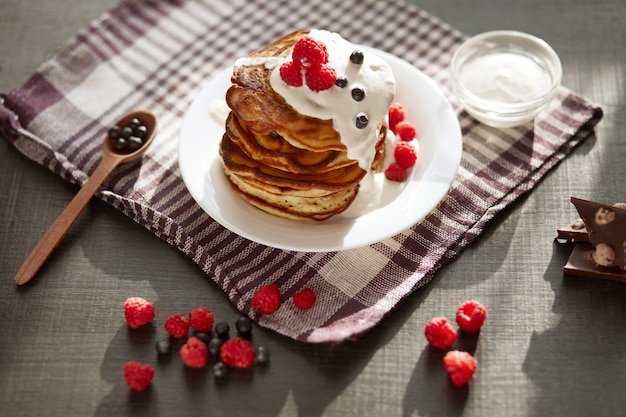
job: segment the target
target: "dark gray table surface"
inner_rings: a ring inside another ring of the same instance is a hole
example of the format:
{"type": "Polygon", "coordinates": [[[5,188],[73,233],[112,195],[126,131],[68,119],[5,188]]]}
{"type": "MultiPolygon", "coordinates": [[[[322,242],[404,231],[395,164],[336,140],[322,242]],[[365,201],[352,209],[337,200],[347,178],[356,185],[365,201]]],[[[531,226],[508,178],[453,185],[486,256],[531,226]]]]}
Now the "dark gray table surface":
{"type": "MultiPolygon", "coordinates": [[[[564,70],[563,85],[602,105],[606,115],[592,135],[527,195],[495,219],[480,238],[440,272],[427,287],[414,293],[364,339],[335,346],[301,344],[255,326],[255,339],[273,352],[270,367],[234,374],[223,384],[215,383],[210,370],[186,370],[177,358],[157,364],[158,375],[147,392],[130,393],[120,373],[125,361],[138,357],[155,359],[152,343],[160,332],[159,323],[140,332],[128,332],[120,309],[129,292],[154,299],[159,317],[207,304],[219,319],[233,322],[238,314],[222,292],[188,258],[103,203],[93,200],[31,285],[17,288],[12,277],[35,243],[78,190],[21,155],[5,141],[0,139],[0,414],[4,416],[214,415],[227,416],[613,416],[626,415],[626,284],[565,276],[560,272],[572,247],[554,242],[555,230],[577,217],[569,198],[573,195],[610,203],[626,200],[626,24],[626,6],[622,0],[481,0],[412,0],[415,4],[469,35],[495,29],[517,29],[545,38],[559,52],[564,70]],[[470,297],[480,300],[489,310],[488,322],[477,337],[462,339],[462,346],[472,351],[481,365],[471,384],[464,389],[454,389],[441,365],[441,354],[429,349],[423,336],[423,326],[432,315],[453,316],[457,304],[470,297]]],[[[21,84],[60,44],[113,4],[114,0],[2,0],[0,8],[0,91],[7,91],[21,84]]]]}

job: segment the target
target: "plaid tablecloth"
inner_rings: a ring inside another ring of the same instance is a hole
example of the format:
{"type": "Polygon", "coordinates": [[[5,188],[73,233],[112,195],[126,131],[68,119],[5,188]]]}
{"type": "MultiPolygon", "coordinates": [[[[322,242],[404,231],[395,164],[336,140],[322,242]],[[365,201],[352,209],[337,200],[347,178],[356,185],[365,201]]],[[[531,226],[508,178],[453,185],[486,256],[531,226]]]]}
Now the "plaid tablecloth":
{"type": "Polygon", "coordinates": [[[262,325],[298,340],[315,343],[354,340],[380,322],[404,297],[428,282],[438,269],[478,236],[491,218],[528,190],[589,134],[602,117],[602,109],[563,87],[553,105],[532,124],[500,131],[477,123],[461,109],[450,91],[448,65],[453,52],[466,36],[431,15],[401,1],[289,0],[124,0],[83,29],[46,62],[23,85],[1,96],[0,133],[25,155],[69,181],[82,185],[100,161],[102,139],[107,127],[127,111],[148,107],[160,117],[159,135],[140,164],[132,163],[119,167],[96,195],[189,256],[228,296],[237,308],[262,325]],[[221,227],[196,204],[183,183],[177,160],[178,135],[185,112],[203,84],[219,69],[292,30],[318,28],[335,31],[351,41],[387,51],[415,65],[437,83],[458,113],[464,144],[461,167],[448,195],[424,220],[396,236],[366,247],[329,253],[290,252],[253,243],[221,227]],[[284,304],[272,315],[260,316],[250,305],[255,289],[268,284],[279,285],[284,304]],[[311,310],[297,310],[289,297],[307,286],[314,290],[318,300],[311,310]]]}

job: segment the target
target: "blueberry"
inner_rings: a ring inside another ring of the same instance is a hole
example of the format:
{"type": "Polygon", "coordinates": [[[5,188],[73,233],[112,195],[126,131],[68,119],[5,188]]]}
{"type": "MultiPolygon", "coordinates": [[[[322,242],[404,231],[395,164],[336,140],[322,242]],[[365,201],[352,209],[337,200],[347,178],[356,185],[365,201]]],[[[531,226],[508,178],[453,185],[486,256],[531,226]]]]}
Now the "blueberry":
{"type": "Polygon", "coordinates": [[[141,125],[141,122],[136,118],[134,118],[129,122],[128,127],[129,127],[134,130],[139,126],[141,125]]]}
{"type": "Polygon", "coordinates": [[[198,332],[194,333],[195,338],[196,337],[200,340],[206,345],[208,346],[209,343],[211,339],[211,335],[209,333],[201,332],[198,332]]]}
{"type": "Polygon", "coordinates": [[[240,335],[247,338],[251,336],[252,330],[252,323],[250,319],[244,316],[237,318],[236,325],[236,327],[240,335]]]}
{"type": "Polygon", "coordinates": [[[362,113],[358,113],[355,120],[355,124],[357,128],[361,129],[365,128],[368,124],[368,118],[366,114],[362,113]]]}
{"type": "Polygon", "coordinates": [[[361,88],[360,88],[356,87],[358,88],[353,88],[351,92],[352,98],[356,101],[362,101],[365,97],[365,91],[361,88]]]}
{"type": "Polygon", "coordinates": [[[133,130],[131,127],[127,126],[123,128],[122,128],[120,136],[126,139],[128,139],[133,134],[133,130]]]}
{"type": "Polygon", "coordinates": [[[230,337],[229,335],[230,327],[228,323],[226,322],[220,322],[215,325],[215,331],[218,337],[224,340],[228,339],[230,337]]]}
{"type": "Polygon", "coordinates": [[[118,126],[113,126],[108,129],[108,135],[111,140],[114,140],[120,137],[121,132],[121,128],[118,126]]]}
{"type": "Polygon", "coordinates": [[[269,362],[270,358],[270,353],[268,349],[262,346],[258,346],[255,350],[255,363],[260,364],[266,364],[269,362]]]}
{"type": "Polygon", "coordinates": [[[127,143],[126,139],[120,136],[113,141],[113,148],[118,151],[122,151],[126,149],[127,143]]]}
{"type": "Polygon", "coordinates": [[[133,129],[134,136],[136,136],[142,139],[145,139],[147,136],[147,127],[143,125],[140,125],[133,129]]]}
{"type": "Polygon", "coordinates": [[[127,140],[127,149],[129,152],[133,152],[139,149],[143,144],[143,140],[135,136],[130,136],[127,140]]]}
{"type": "Polygon", "coordinates": [[[224,342],[224,340],[217,337],[213,337],[215,338],[211,338],[207,345],[209,352],[210,356],[219,356],[220,354],[220,349],[224,342]]]}
{"type": "Polygon", "coordinates": [[[364,59],[364,55],[362,51],[356,50],[352,52],[352,53],[350,56],[350,61],[355,64],[360,65],[362,64],[364,59]]]}
{"type": "Polygon", "coordinates": [[[220,379],[221,379],[227,376],[229,371],[228,367],[223,363],[222,362],[218,362],[213,366],[214,374],[215,378],[220,379]]]}
{"type": "Polygon", "coordinates": [[[168,339],[158,340],[155,347],[159,355],[170,355],[171,353],[171,344],[169,340],[168,339]]]}
{"type": "Polygon", "coordinates": [[[277,139],[281,138],[280,134],[275,130],[273,130],[270,132],[270,136],[275,139],[277,139]]]}
{"type": "Polygon", "coordinates": [[[336,79],[335,85],[340,88],[344,88],[347,86],[348,82],[347,78],[342,76],[341,76],[336,79]]]}

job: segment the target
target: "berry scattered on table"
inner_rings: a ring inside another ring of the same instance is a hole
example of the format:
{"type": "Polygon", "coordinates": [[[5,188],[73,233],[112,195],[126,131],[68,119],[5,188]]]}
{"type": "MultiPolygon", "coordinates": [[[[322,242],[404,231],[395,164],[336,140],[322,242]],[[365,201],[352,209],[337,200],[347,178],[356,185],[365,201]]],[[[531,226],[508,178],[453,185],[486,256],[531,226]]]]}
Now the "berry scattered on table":
{"type": "Polygon", "coordinates": [[[171,342],[167,339],[164,339],[157,341],[155,347],[159,355],[164,355],[162,356],[170,355],[171,353],[171,347],[172,349],[171,342]]]}
{"type": "Polygon", "coordinates": [[[175,338],[182,338],[188,335],[190,325],[189,320],[184,314],[180,313],[181,314],[175,314],[167,318],[164,324],[164,328],[169,335],[175,338]]]}
{"type": "Polygon", "coordinates": [[[215,332],[218,337],[224,340],[228,339],[230,336],[229,331],[230,333],[230,327],[228,323],[223,321],[218,323],[215,326],[215,332]]]}
{"type": "Polygon", "coordinates": [[[219,356],[221,347],[223,345],[224,341],[224,340],[218,337],[213,337],[215,338],[210,339],[208,345],[209,354],[212,356],[219,356]]]}
{"type": "Polygon", "coordinates": [[[194,332],[194,334],[192,334],[208,346],[209,343],[212,338],[211,333],[207,332],[194,332]]]}
{"type": "Polygon", "coordinates": [[[316,299],[316,295],[314,291],[310,288],[305,288],[292,296],[293,302],[296,307],[302,310],[306,310],[311,308],[315,303],[316,299]]]}
{"type": "Polygon", "coordinates": [[[267,285],[259,288],[255,293],[252,298],[252,304],[255,309],[261,314],[270,314],[274,312],[279,308],[281,304],[280,293],[278,286],[274,285],[267,285]]]}
{"type": "Polygon", "coordinates": [[[399,182],[405,181],[407,174],[407,170],[396,162],[392,162],[384,171],[385,177],[389,180],[399,182]]]}
{"type": "Polygon", "coordinates": [[[223,362],[219,362],[214,365],[213,369],[214,373],[214,377],[217,379],[221,379],[225,378],[228,374],[229,373],[229,369],[223,362]]]}
{"type": "Polygon", "coordinates": [[[436,317],[429,320],[426,325],[424,331],[425,336],[429,344],[434,347],[440,349],[448,349],[453,345],[457,338],[457,332],[446,317],[436,317]]]}
{"type": "Polygon", "coordinates": [[[127,384],[130,389],[136,391],[142,391],[148,387],[155,375],[155,371],[152,366],[135,361],[128,361],[124,367],[123,373],[127,384]]]}
{"type": "Polygon", "coordinates": [[[237,320],[235,324],[237,330],[240,336],[250,339],[252,332],[252,323],[250,319],[244,316],[240,316],[237,320]]]}
{"type": "Polygon", "coordinates": [[[256,364],[263,365],[269,363],[270,359],[270,353],[268,349],[263,346],[258,346],[255,350],[255,357],[254,361],[256,364]]]}
{"type": "Polygon", "coordinates": [[[188,367],[195,368],[203,368],[207,363],[209,354],[207,346],[202,341],[193,335],[187,341],[180,349],[180,355],[183,361],[188,367]]]}
{"type": "Polygon", "coordinates": [[[189,324],[195,331],[200,332],[209,332],[212,330],[214,322],[214,316],[210,309],[202,307],[192,309],[189,313],[189,324]]]}
{"type": "Polygon", "coordinates": [[[472,355],[467,352],[456,350],[448,351],[443,359],[444,366],[449,373],[452,381],[455,386],[460,387],[468,383],[473,376],[477,368],[478,364],[477,360],[472,355]]]}
{"type": "Polygon", "coordinates": [[[408,121],[404,120],[397,123],[393,132],[399,136],[402,141],[410,141],[414,139],[417,135],[416,128],[408,121]]]}
{"type": "Polygon", "coordinates": [[[223,344],[220,350],[220,358],[223,363],[228,366],[234,368],[246,369],[251,367],[254,363],[255,353],[250,342],[244,338],[238,337],[230,339],[223,344]]]}
{"type": "Polygon", "coordinates": [[[130,297],[125,301],[124,306],[125,319],[129,327],[135,329],[145,324],[152,322],[155,316],[155,310],[152,304],[146,300],[140,297],[130,297]]]}
{"type": "Polygon", "coordinates": [[[461,329],[462,330],[469,333],[474,333],[480,330],[487,316],[486,308],[479,302],[474,300],[469,300],[459,306],[456,312],[456,322],[461,329]]]}
{"type": "Polygon", "coordinates": [[[412,167],[416,164],[417,160],[417,154],[414,147],[410,143],[403,141],[397,143],[394,149],[394,158],[397,163],[404,168],[408,169],[412,167]]]}

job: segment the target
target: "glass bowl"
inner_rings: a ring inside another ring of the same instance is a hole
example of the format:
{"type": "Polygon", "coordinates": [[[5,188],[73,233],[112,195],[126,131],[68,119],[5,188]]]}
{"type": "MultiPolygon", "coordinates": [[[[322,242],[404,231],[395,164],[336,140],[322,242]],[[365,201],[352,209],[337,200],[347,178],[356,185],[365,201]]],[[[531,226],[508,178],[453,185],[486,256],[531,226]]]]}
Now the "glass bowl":
{"type": "Polygon", "coordinates": [[[492,31],[474,36],[463,43],[454,53],[450,66],[454,93],[470,115],[487,125],[500,128],[513,127],[533,120],[553,99],[561,83],[562,69],[558,55],[545,41],[532,35],[515,31],[492,31]]]}

